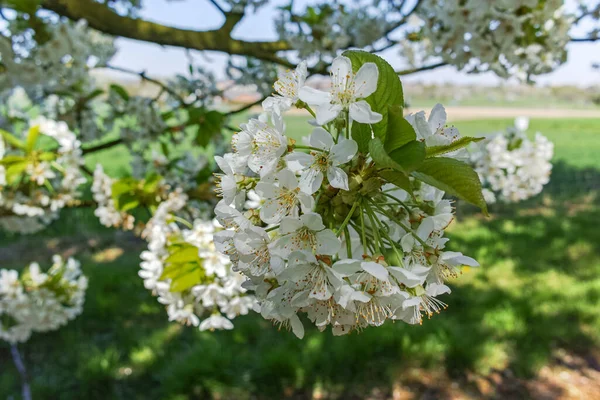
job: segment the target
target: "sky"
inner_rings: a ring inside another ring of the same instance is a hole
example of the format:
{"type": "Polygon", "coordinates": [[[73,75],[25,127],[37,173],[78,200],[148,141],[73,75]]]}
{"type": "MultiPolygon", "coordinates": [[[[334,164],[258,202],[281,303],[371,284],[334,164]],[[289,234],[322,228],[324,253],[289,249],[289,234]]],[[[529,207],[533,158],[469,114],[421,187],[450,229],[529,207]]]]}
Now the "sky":
{"type": "MultiPolygon", "coordinates": [[[[162,77],[171,76],[177,73],[186,73],[188,64],[185,52],[181,49],[167,47],[126,39],[118,39],[117,44],[119,50],[113,62],[115,65],[145,72],[152,76],[162,77]]],[[[145,0],[140,17],[160,23],[187,29],[204,30],[218,28],[224,19],[219,11],[211,5],[208,0],[145,0]]],[[[600,61],[600,42],[594,43],[571,43],[568,47],[569,61],[552,73],[535,78],[538,83],[544,85],[568,85],[587,86],[600,83],[600,72],[592,70],[592,64],[600,61]]],[[[273,19],[276,13],[273,6],[269,5],[246,17],[234,30],[233,35],[238,38],[248,40],[267,40],[276,38],[273,19]]],[[[450,66],[405,77],[403,81],[418,81],[428,83],[442,83],[449,82],[463,84],[477,84],[496,85],[502,81],[492,73],[471,75],[463,73],[450,66]]],[[[226,58],[215,52],[204,52],[202,57],[197,51],[194,56],[200,64],[209,65],[214,71],[223,71],[226,58]]],[[[388,52],[385,56],[395,67],[402,63],[397,55],[388,52]]],[[[567,0],[567,7],[573,7],[576,0],[567,0]]],[[[295,2],[305,4],[308,0],[295,2]]],[[[591,4],[598,1],[587,1],[591,4]]],[[[282,4],[276,0],[274,4],[282,4]]]]}

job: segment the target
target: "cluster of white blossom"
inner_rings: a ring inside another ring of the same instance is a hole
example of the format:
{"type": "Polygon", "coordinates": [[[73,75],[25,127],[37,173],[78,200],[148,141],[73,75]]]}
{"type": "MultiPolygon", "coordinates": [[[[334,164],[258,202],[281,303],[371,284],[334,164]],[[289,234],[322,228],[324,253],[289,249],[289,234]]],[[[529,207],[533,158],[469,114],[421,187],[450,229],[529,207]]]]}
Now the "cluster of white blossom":
{"type": "Polygon", "coordinates": [[[94,84],[89,74],[89,68],[103,65],[114,55],[115,49],[112,39],[88,28],[86,21],[75,23],[62,21],[52,25],[46,25],[50,39],[41,45],[34,46],[32,50],[22,53],[16,52],[10,38],[0,37],[0,49],[2,63],[5,69],[4,73],[0,75],[0,89],[11,89],[18,86],[23,87],[33,98],[50,93],[72,90],[83,92],[92,92],[94,84]]]}
{"type": "Polygon", "coordinates": [[[105,173],[102,165],[97,164],[94,172],[92,185],[91,189],[94,201],[97,203],[94,213],[96,217],[98,217],[101,224],[108,227],[120,228],[124,230],[132,230],[134,227],[135,218],[131,215],[125,212],[116,209],[114,200],[112,196],[112,188],[115,180],[105,173]]]}
{"type": "Polygon", "coordinates": [[[158,207],[154,215],[145,228],[144,235],[148,242],[148,250],[142,253],[139,275],[144,281],[144,286],[157,296],[160,303],[166,306],[169,320],[195,326],[202,330],[233,329],[232,319],[239,315],[245,315],[254,307],[256,302],[253,296],[247,295],[241,285],[245,278],[241,274],[233,271],[227,258],[216,251],[213,235],[219,229],[217,223],[209,220],[195,220],[193,225],[186,229],[180,228],[176,221],[183,222],[176,215],[187,203],[187,196],[178,191],[174,191],[158,207]]]}
{"type": "MultiPolygon", "coordinates": [[[[305,331],[297,314],[304,313],[321,331],[330,325],[334,334],[344,334],[369,326],[379,326],[389,319],[421,324],[423,312],[429,316],[446,307],[436,296],[451,292],[444,282],[459,273],[461,265],[478,266],[476,261],[457,252],[445,251],[444,229],[453,221],[453,209],[449,200],[442,199],[445,192],[411,178],[412,194],[388,183],[381,176],[371,155],[359,152],[357,142],[349,138],[349,123],[375,124],[383,119],[364,99],[376,92],[379,72],[376,64],[367,61],[354,73],[349,58],[342,56],[333,60],[331,92],[323,92],[305,86],[306,66],[303,62],[296,70],[285,73],[275,85],[276,94],[263,102],[267,117],[252,119],[232,139],[233,152],[215,158],[223,173],[217,175],[219,194],[223,197],[214,211],[219,222],[228,229],[214,234],[216,247],[229,257],[234,270],[242,272],[248,280],[243,286],[253,291],[259,302],[262,316],[292,330],[300,338],[305,331]],[[295,105],[308,109],[315,116],[314,129],[303,146],[287,138],[280,114],[295,105]]],[[[451,143],[459,137],[455,128],[445,128],[446,112],[438,104],[427,121],[422,112],[407,118],[414,127],[418,140],[434,146],[451,143]]]]}
{"type": "Polygon", "coordinates": [[[553,155],[553,143],[540,133],[536,133],[535,138],[531,141],[525,133],[528,127],[528,120],[524,118],[517,118],[514,127],[487,137],[484,141],[477,143],[471,154],[471,160],[484,186],[484,192],[487,203],[493,203],[497,200],[505,202],[516,202],[525,200],[540,193],[544,185],[549,182],[552,165],[550,161],[553,155]]]}
{"type": "Polygon", "coordinates": [[[531,75],[548,73],[566,61],[566,46],[569,41],[569,30],[574,18],[565,11],[563,0],[507,0],[492,2],[484,2],[473,0],[426,0],[418,7],[416,15],[423,21],[419,37],[432,45],[428,46],[432,56],[440,57],[443,61],[462,69],[480,72],[490,70],[502,77],[516,76],[524,80],[531,75]]]}
{"type": "Polygon", "coordinates": [[[88,282],[86,277],[82,275],[79,262],[70,257],[66,262],[57,254],[53,258],[53,264],[49,270],[44,272],[37,263],[33,263],[20,274],[17,270],[0,269],[0,339],[13,343],[27,341],[33,332],[45,332],[55,330],[81,314],[88,282]]]}
{"type": "Polygon", "coordinates": [[[125,99],[118,93],[111,89],[108,101],[111,107],[111,115],[107,118],[115,121],[115,126],[119,131],[121,136],[126,143],[139,149],[145,149],[151,141],[166,129],[166,125],[162,117],[158,107],[153,99],[140,96],[135,96],[125,99]]]}
{"type": "Polygon", "coordinates": [[[364,5],[352,8],[347,5],[323,3],[322,5],[308,7],[305,16],[295,16],[291,18],[287,11],[283,9],[276,22],[276,28],[280,37],[290,43],[293,48],[299,52],[298,57],[303,58],[317,56],[321,58],[335,56],[338,49],[353,47],[363,48],[372,44],[383,37],[386,31],[390,27],[385,14],[364,5]]]}
{"type": "Polygon", "coordinates": [[[0,137],[0,227],[8,231],[23,233],[31,233],[39,230],[58,216],[59,211],[66,206],[74,204],[80,196],[79,188],[85,181],[80,169],[83,161],[80,143],[64,122],[58,122],[40,117],[30,122],[30,126],[26,140],[22,140],[8,133],[5,133],[6,144],[0,137]],[[39,135],[52,139],[47,151],[42,144],[38,144],[39,135]]]}

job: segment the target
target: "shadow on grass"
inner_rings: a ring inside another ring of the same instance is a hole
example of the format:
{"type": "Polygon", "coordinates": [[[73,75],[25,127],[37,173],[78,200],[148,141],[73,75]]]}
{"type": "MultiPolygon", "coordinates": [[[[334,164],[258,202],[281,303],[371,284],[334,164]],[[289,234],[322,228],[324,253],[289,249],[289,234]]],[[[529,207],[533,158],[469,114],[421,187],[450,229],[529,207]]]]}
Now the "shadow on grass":
{"type": "MultiPolygon", "coordinates": [[[[449,305],[448,310],[419,326],[392,323],[340,338],[308,328],[304,341],[287,332],[280,332],[255,314],[236,319],[234,331],[211,333],[167,323],[165,311],[143,287],[137,275],[139,248],[134,248],[109,263],[93,263],[91,253],[84,263],[90,282],[84,314],[60,331],[36,336],[23,347],[32,379],[34,398],[41,399],[137,399],[196,399],[213,398],[248,399],[309,399],[317,392],[323,398],[358,399],[371,395],[375,398],[391,397],[393,387],[404,380],[407,372],[416,368],[435,377],[440,373],[465,383],[465,389],[479,397],[484,397],[465,377],[472,373],[485,375],[495,371],[530,377],[551,360],[557,347],[584,354],[600,345],[600,208],[597,200],[590,196],[585,202],[559,204],[551,203],[524,210],[520,207],[509,216],[484,220],[477,217],[464,218],[450,232],[452,248],[478,258],[483,267],[468,271],[452,285],[453,294],[444,299],[449,305]]],[[[19,390],[17,376],[10,362],[7,345],[0,345],[0,397],[15,396],[19,390]]],[[[513,388],[502,379],[491,382],[497,395],[512,398],[530,398],[524,386],[513,388]]],[[[433,398],[450,397],[451,385],[431,379],[417,389],[433,398]]]]}

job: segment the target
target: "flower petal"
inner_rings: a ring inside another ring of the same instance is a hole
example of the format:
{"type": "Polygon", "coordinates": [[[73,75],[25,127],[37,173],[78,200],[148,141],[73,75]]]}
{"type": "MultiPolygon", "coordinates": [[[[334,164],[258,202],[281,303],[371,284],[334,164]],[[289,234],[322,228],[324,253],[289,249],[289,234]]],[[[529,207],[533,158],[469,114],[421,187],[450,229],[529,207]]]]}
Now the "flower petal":
{"type": "Polygon", "coordinates": [[[309,229],[313,231],[320,231],[326,228],[322,221],[321,215],[313,212],[308,212],[300,217],[301,223],[309,229]]]}
{"type": "Polygon", "coordinates": [[[438,103],[433,108],[429,116],[428,122],[431,132],[435,132],[439,129],[443,128],[445,126],[447,117],[446,111],[442,105],[438,103]]]}
{"type": "Polygon", "coordinates": [[[378,279],[384,281],[388,280],[388,272],[386,268],[382,265],[371,261],[361,262],[361,268],[366,272],[378,279]]]}
{"type": "Polygon", "coordinates": [[[345,89],[347,85],[347,80],[352,74],[352,65],[351,61],[348,57],[342,56],[338,56],[332,61],[331,71],[333,91],[340,91],[345,89]]]}
{"type": "Polygon", "coordinates": [[[343,139],[345,140],[340,140],[340,142],[334,145],[331,149],[331,154],[332,164],[336,166],[350,161],[355,155],[358,150],[358,145],[354,140],[350,139],[349,140],[343,139]]]}
{"type": "Polygon", "coordinates": [[[353,259],[343,259],[333,264],[332,268],[340,275],[343,277],[347,277],[352,275],[356,273],[361,270],[361,262],[357,260],[353,259]]]}
{"type": "Polygon", "coordinates": [[[382,119],[382,115],[373,111],[370,106],[366,101],[362,100],[357,102],[350,104],[349,111],[350,117],[355,121],[362,123],[372,124],[380,122],[382,119]]]}
{"type": "Polygon", "coordinates": [[[323,179],[323,173],[315,168],[310,168],[303,171],[300,177],[299,187],[304,193],[311,194],[315,193],[320,187],[322,183],[323,179]]]}
{"type": "Polygon", "coordinates": [[[329,104],[331,100],[331,93],[315,89],[308,86],[303,86],[299,91],[299,99],[310,105],[318,105],[329,104]]]}
{"type": "Polygon", "coordinates": [[[297,172],[306,168],[313,164],[314,160],[313,156],[309,154],[297,151],[294,151],[286,156],[287,167],[292,171],[297,172]]]}
{"type": "Polygon", "coordinates": [[[358,99],[359,98],[366,98],[377,90],[378,76],[379,72],[377,66],[373,63],[369,62],[362,65],[356,74],[354,79],[355,87],[354,97],[358,99]]]}
{"type": "Polygon", "coordinates": [[[349,190],[348,183],[348,177],[345,171],[344,172],[341,168],[332,166],[327,169],[327,177],[330,185],[333,187],[345,190],[349,190]]]}
{"type": "Polygon", "coordinates": [[[334,144],[333,138],[332,138],[331,134],[324,129],[320,127],[314,129],[310,136],[309,141],[310,146],[318,148],[327,151],[331,149],[334,144]]]}
{"type": "Polygon", "coordinates": [[[324,104],[317,107],[315,111],[316,115],[316,120],[318,125],[324,125],[334,120],[343,109],[342,105],[338,104],[324,104]]]}
{"type": "Polygon", "coordinates": [[[341,247],[341,242],[333,232],[333,231],[326,229],[321,231],[316,234],[317,242],[317,253],[325,255],[334,255],[338,252],[341,247]]]}

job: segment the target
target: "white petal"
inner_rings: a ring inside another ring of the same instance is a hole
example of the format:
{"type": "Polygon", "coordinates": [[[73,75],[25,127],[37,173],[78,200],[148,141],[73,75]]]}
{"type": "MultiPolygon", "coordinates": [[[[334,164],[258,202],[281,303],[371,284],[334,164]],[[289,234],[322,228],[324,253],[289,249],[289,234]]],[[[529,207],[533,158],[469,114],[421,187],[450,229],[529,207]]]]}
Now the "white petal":
{"type": "Polygon", "coordinates": [[[322,222],[321,216],[316,213],[310,212],[301,216],[301,223],[309,229],[313,231],[319,231],[324,230],[325,226],[322,222]]]}
{"type": "Polygon", "coordinates": [[[338,104],[330,104],[328,103],[317,107],[315,111],[317,124],[320,125],[324,125],[334,120],[343,109],[342,105],[338,104]]]}
{"type": "Polygon", "coordinates": [[[333,231],[326,229],[316,234],[317,242],[317,253],[325,255],[334,255],[338,252],[341,247],[341,242],[333,232],[333,231]]]}
{"type": "Polygon", "coordinates": [[[314,203],[314,199],[311,195],[304,193],[302,190],[298,193],[297,198],[301,207],[301,211],[304,213],[310,212],[313,208],[314,203]]]}
{"type": "Polygon", "coordinates": [[[358,150],[358,146],[356,142],[352,139],[346,140],[345,139],[334,145],[331,149],[331,157],[334,165],[338,165],[343,164],[350,161],[355,155],[358,150]]]}
{"type": "Polygon", "coordinates": [[[303,86],[299,91],[299,99],[310,105],[318,105],[329,104],[331,100],[331,94],[328,92],[321,91],[307,86],[303,86]]]}
{"type": "MultiPolygon", "coordinates": [[[[423,284],[427,275],[428,274],[417,274],[404,268],[398,267],[389,267],[391,274],[401,283],[405,285],[410,288],[423,284]]],[[[426,270],[429,271],[429,268],[426,270]]]]}
{"type": "Polygon", "coordinates": [[[268,199],[263,205],[260,210],[260,219],[266,223],[271,224],[278,223],[285,215],[286,217],[287,210],[279,205],[279,199],[268,199]]]}
{"type": "Polygon", "coordinates": [[[361,262],[357,260],[351,259],[343,259],[336,262],[332,267],[337,273],[344,277],[347,277],[356,273],[361,269],[361,262]]]}
{"type": "Polygon", "coordinates": [[[257,183],[255,190],[257,194],[263,198],[272,198],[276,196],[278,192],[278,190],[277,186],[271,183],[261,181],[257,183]]]}
{"type": "Polygon", "coordinates": [[[324,129],[320,127],[314,129],[309,138],[309,142],[310,146],[318,148],[327,151],[331,149],[334,144],[333,138],[332,138],[331,134],[324,129]]]}
{"type": "Polygon", "coordinates": [[[295,151],[286,156],[287,167],[292,171],[297,172],[312,165],[314,161],[314,157],[312,155],[301,152],[295,151]]]}
{"type": "Polygon", "coordinates": [[[304,336],[304,328],[302,323],[299,318],[295,313],[289,320],[293,333],[301,340],[304,336]]]}
{"type": "Polygon", "coordinates": [[[286,169],[281,170],[277,175],[277,177],[279,181],[281,186],[287,189],[294,189],[299,186],[298,185],[298,180],[293,172],[286,168],[286,169]]]}
{"type": "Polygon", "coordinates": [[[427,217],[421,221],[421,223],[417,229],[416,233],[418,237],[424,241],[426,241],[434,230],[434,222],[432,218],[431,217],[427,217]]]}
{"type": "Polygon", "coordinates": [[[430,296],[436,296],[447,293],[451,293],[451,291],[449,287],[443,284],[429,283],[426,289],[426,293],[430,296]]]}
{"type": "Polygon", "coordinates": [[[378,279],[384,281],[388,280],[388,272],[386,268],[382,265],[374,262],[361,262],[361,268],[368,273],[378,279]]]}
{"type": "Polygon", "coordinates": [[[350,116],[352,120],[362,123],[372,124],[380,122],[382,119],[382,115],[373,111],[370,106],[366,101],[362,100],[357,102],[350,104],[349,111],[350,116]]]}
{"type": "Polygon", "coordinates": [[[352,64],[350,59],[344,56],[338,56],[333,60],[331,68],[332,82],[333,90],[340,89],[345,89],[346,87],[348,77],[352,75],[352,64]]]}
{"type": "Polygon", "coordinates": [[[299,186],[304,193],[311,194],[315,193],[319,189],[321,185],[323,180],[323,176],[322,172],[313,168],[310,168],[302,172],[300,179],[299,186]]]}
{"type": "Polygon", "coordinates": [[[345,171],[338,167],[329,167],[327,171],[327,177],[331,186],[337,188],[345,190],[349,190],[348,183],[348,177],[345,171]]]}
{"type": "Polygon", "coordinates": [[[233,170],[223,157],[219,156],[215,156],[214,158],[216,162],[219,167],[225,174],[229,175],[233,174],[233,170]]]}
{"type": "Polygon", "coordinates": [[[432,132],[437,132],[435,131],[445,126],[447,117],[445,109],[442,105],[438,103],[433,108],[430,114],[428,121],[429,126],[432,132]]]}
{"type": "Polygon", "coordinates": [[[291,217],[286,217],[282,219],[279,230],[281,234],[287,234],[295,231],[302,227],[302,222],[300,219],[291,217]]]}
{"type": "Polygon", "coordinates": [[[377,66],[373,63],[368,62],[362,65],[356,74],[354,81],[356,86],[354,94],[355,98],[366,98],[377,90],[378,77],[379,72],[377,66]]]}

